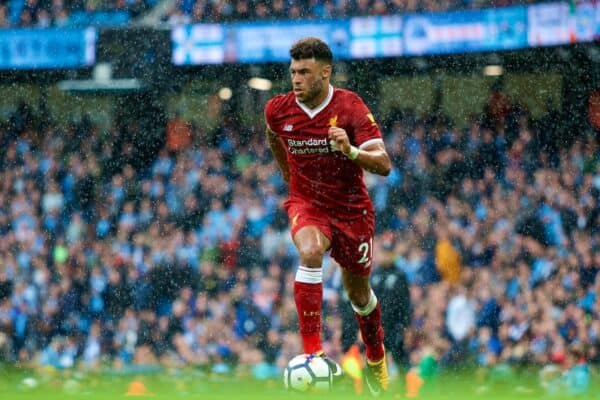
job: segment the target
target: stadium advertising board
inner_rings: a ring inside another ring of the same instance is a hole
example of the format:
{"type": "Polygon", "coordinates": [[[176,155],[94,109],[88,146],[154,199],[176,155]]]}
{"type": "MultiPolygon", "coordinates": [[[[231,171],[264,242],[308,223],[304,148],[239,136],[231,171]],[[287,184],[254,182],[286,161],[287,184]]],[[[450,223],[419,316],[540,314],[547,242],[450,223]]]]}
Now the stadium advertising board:
{"type": "Polygon", "coordinates": [[[595,35],[596,26],[600,24],[600,20],[597,20],[595,6],[590,3],[581,3],[575,6],[565,3],[554,3],[550,4],[541,4],[528,7],[528,44],[533,47],[542,46],[560,45],[578,42],[584,42],[593,40],[595,35]]]}
{"type": "Polygon", "coordinates": [[[527,47],[526,7],[509,7],[511,8],[490,9],[474,11],[443,13],[418,14],[407,16],[404,23],[404,49],[406,55],[423,55],[513,49],[527,47]]]}
{"type": "Polygon", "coordinates": [[[350,48],[349,57],[354,59],[382,57],[401,56],[403,52],[402,35],[402,23],[403,21],[401,16],[383,16],[381,17],[358,17],[350,19],[350,48]]]}
{"type": "Polygon", "coordinates": [[[175,27],[172,32],[173,51],[172,62],[177,65],[191,65],[217,63],[255,63],[288,61],[288,49],[294,41],[303,36],[318,36],[329,43],[336,59],[349,59],[442,54],[507,50],[531,47],[559,45],[577,42],[588,42],[600,37],[600,4],[585,2],[574,5],[563,2],[502,8],[441,13],[362,17],[319,21],[301,21],[249,22],[218,25],[205,24],[175,27]]]}
{"type": "Polygon", "coordinates": [[[289,61],[289,49],[296,40],[306,36],[313,36],[322,38],[330,45],[335,57],[340,58],[346,58],[349,44],[349,29],[348,20],[339,20],[337,21],[309,21],[270,23],[246,23],[238,24],[233,27],[234,37],[235,52],[236,56],[234,60],[227,60],[245,63],[276,61],[289,61]]]}
{"type": "Polygon", "coordinates": [[[84,29],[14,29],[2,30],[0,37],[0,69],[50,69],[75,68],[93,65],[95,61],[95,53],[97,33],[94,27],[84,29]]]}
{"type": "Polygon", "coordinates": [[[289,49],[293,43],[301,37],[314,36],[322,38],[328,42],[336,58],[340,59],[397,56],[402,54],[401,32],[402,20],[400,16],[389,16],[385,17],[366,17],[336,20],[263,23],[246,23],[215,25],[206,24],[179,26],[174,28],[171,35],[173,45],[172,62],[177,65],[196,65],[200,64],[277,62],[289,60],[289,49]]]}
{"type": "Polygon", "coordinates": [[[198,24],[196,25],[190,25],[178,26],[171,31],[171,36],[173,48],[172,53],[172,62],[176,65],[219,64],[225,62],[225,26],[217,24],[198,24]]]}

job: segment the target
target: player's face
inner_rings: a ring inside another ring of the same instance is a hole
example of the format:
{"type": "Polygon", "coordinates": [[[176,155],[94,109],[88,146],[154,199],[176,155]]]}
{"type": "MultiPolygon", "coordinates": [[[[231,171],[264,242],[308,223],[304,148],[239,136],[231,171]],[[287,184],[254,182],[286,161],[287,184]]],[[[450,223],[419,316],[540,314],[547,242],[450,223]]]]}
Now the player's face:
{"type": "Polygon", "coordinates": [[[329,80],[329,76],[331,69],[330,65],[323,64],[312,58],[310,59],[292,60],[290,67],[290,71],[293,91],[297,99],[310,107],[318,105],[323,101],[327,94],[329,80]]]}

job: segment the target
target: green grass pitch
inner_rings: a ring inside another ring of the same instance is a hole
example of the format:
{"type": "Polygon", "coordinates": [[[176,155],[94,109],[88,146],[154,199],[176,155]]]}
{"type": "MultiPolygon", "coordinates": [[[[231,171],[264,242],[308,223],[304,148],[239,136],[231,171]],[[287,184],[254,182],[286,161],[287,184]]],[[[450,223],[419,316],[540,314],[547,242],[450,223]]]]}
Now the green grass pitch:
{"type": "MultiPolygon", "coordinates": [[[[85,374],[69,372],[39,373],[10,368],[0,369],[0,400],[58,400],[81,399],[106,400],[141,398],[159,399],[236,400],[245,400],[295,399],[308,398],[335,400],[348,400],[354,398],[371,398],[365,391],[362,395],[356,395],[351,383],[342,383],[328,393],[300,394],[286,392],[280,379],[266,380],[255,380],[249,377],[210,376],[195,370],[185,370],[163,371],[149,374],[135,375],[102,374],[90,373],[85,374]],[[142,383],[147,392],[128,393],[134,381],[142,383]],[[130,396],[137,393],[141,396],[130,396]]],[[[424,384],[417,398],[436,400],[456,400],[479,399],[484,400],[557,399],[568,398],[600,400],[600,380],[597,373],[593,374],[591,391],[583,397],[557,396],[550,396],[542,390],[537,380],[537,371],[525,370],[509,378],[497,380],[485,378],[481,373],[464,371],[444,374],[424,384]]],[[[406,391],[402,378],[392,382],[388,399],[406,399],[406,391]]]]}

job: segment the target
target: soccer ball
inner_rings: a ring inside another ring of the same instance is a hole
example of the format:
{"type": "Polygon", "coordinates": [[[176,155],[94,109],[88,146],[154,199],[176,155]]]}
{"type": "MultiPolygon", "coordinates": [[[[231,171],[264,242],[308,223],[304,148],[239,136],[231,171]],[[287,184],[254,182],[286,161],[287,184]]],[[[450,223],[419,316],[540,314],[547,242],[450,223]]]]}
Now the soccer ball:
{"type": "Polygon", "coordinates": [[[290,391],[298,392],[317,391],[326,391],[331,388],[333,379],[332,372],[328,364],[320,357],[314,354],[301,354],[291,359],[284,370],[283,377],[285,388],[290,391]]]}

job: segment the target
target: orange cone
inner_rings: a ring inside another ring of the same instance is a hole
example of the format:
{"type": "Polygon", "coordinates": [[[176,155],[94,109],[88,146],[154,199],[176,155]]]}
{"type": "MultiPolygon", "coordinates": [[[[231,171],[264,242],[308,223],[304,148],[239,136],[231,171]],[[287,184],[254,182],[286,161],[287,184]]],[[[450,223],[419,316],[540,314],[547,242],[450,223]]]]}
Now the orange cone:
{"type": "Polygon", "coordinates": [[[142,382],[138,380],[135,380],[130,383],[128,387],[128,390],[125,394],[125,396],[150,396],[153,394],[151,393],[150,393],[142,382]]]}
{"type": "Polygon", "coordinates": [[[420,389],[423,385],[424,381],[418,374],[415,370],[410,370],[406,375],[405,379],[406,383],[406,396],[409,398],[414,398],[418,397],[420,389]]]}

